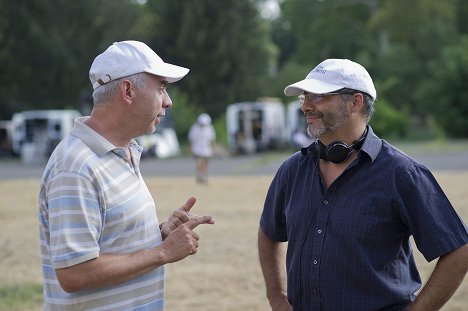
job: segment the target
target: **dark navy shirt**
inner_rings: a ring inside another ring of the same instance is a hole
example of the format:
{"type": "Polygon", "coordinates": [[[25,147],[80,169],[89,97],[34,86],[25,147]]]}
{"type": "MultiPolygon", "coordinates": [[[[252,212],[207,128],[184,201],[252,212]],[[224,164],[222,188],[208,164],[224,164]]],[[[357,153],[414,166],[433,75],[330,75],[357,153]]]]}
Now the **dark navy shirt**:
{"type": "Polygon", "coordinates": [[[385,141],[378,138],[370,127],[367,136],[356,160],[326,190],[319,174],[318,156],[313,145],[294,154],[281,165],[269,189],[260,222],[263,232],[271,239],[278,242],[289,241],[286,261],[288,298],[296,311],[324,310],[328,311],[341,310],[404,310],[415,297],[415,292],[422,286],[412,253],[409,237],[413,236],[419,250],[429,262],[468,243],[467,229],[429,170],[385,141]]]}

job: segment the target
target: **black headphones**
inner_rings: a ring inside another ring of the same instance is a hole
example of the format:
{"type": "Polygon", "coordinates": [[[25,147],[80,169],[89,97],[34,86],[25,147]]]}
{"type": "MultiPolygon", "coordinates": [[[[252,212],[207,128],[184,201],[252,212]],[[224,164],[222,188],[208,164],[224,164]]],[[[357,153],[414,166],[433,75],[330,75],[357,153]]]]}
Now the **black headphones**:
{"type": "Polygon", "coordinates": [[[347,143],[341,141],[337,141],[333,142],[326,146],[319,140],[317,140],[316,145],[316,151],[318,152],[321,159],[337,164],[344,162],[350,155],[354,150],[358,150],[361,148],[367,133],[367,126],[363,136],[359,139],[354,141],[350,147],[347,143]]]}

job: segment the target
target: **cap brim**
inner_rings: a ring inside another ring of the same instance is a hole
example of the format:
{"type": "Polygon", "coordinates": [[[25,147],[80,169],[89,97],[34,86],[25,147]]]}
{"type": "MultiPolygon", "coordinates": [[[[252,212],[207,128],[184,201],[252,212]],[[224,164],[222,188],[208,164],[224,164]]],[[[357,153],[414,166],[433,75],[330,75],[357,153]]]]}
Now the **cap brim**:
{"type": "Polygon", "coordinates": [[[336,91],[344,87],[340,85],[332,84],[317,80],[313,79],[305,79],[288,86],[284,89],[284,94],[288,96],[294,96],[302,94],[304,91],[317,94],[322,94],[336,91]]]}
{"type": "Polygon", "coordinates": [[[167,81],[171,83],[176,82],[183,78],[189,71],[189,69],[184,67],[179,66],[167,63],[158,64],[157,68],[152,68],[145,70],[145,72],[163,77],[167,79],[167,81]]]}

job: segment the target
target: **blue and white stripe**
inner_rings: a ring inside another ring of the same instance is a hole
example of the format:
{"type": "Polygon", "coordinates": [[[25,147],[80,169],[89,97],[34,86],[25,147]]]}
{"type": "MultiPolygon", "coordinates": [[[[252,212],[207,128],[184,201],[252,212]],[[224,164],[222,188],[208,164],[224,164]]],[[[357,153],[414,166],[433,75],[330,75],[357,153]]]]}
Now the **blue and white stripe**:
{"type": "Polygon", "coordinates": [[[66,293],[59,284],[54,269],[69,267],[95,258],[101,254],[110,253],[129,253],[156,246],[162,242],[154,202],[150,193],[139,172],[139,161],[142,149],[134,141],[130,145],[132,160],[122,157],[122,152],[83,123],[84,117],[76,120],[72,132],[61,142],[52,155],[43,175],[39,197],[40,242],[44,285],[44,310],[163,310],[164,302],[164,287],[165,269],[161,267],[147,274],[122,284],[101,289],[87,290],[74,293],[66,293]]]}

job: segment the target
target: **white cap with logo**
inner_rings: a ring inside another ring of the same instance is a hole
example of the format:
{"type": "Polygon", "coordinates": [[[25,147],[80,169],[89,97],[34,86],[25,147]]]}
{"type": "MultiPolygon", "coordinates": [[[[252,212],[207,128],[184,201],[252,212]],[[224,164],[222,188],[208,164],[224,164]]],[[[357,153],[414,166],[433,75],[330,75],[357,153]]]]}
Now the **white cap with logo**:
{"type": "Polygon", "coordinates": [[[96,57],[91,66],[89,73],[89,77],[94,89],[111,81],[138,73],[145,72],[166,78],[168,82],[175,82],[183,78],[189,71],[189,69],[164,62],[151,48],[144,43],[137,41],[123,41],[121,42],[115,42],[102,53],[96,57]]]}
{"type": "Polygon", "coordinates": [[[375,88],[372,79],[367,71],[363,66],[348,59],[327,59],[318,65],[307,75],[305,79],[297,82],[288,86],[284,90],[284,95],[291,96],[299,95],[305,91],[310,93],[321,94],[337,91],[344,88],[348,88],[366,93],[372,97],[375,100],[377,96],[375,88]]]}

